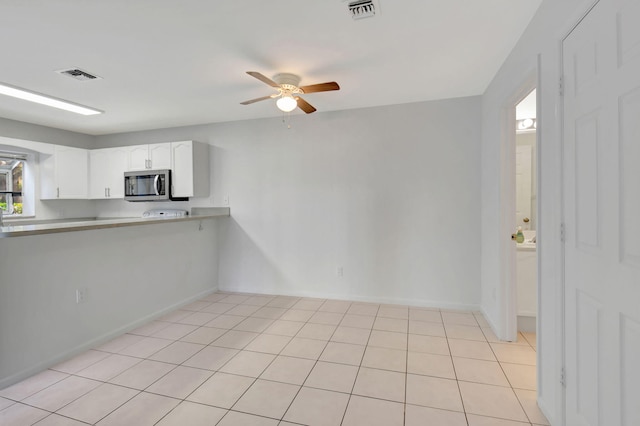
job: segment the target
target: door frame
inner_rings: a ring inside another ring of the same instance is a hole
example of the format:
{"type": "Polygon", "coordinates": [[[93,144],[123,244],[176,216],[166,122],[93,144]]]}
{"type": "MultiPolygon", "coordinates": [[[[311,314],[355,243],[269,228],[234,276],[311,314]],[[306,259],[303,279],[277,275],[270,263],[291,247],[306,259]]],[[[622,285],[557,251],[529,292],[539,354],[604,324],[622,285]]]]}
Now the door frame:
{"type": "MultiPolygon", "coordinates": [[[[535,68],[526,73],[525,77],[518,85],[516,90],[506,99],[501,112],[502,117],[501,172],[500,195],[501,202],[500,215],[500,261],[501,265],[500,282],[500,297],[502,304],[501,338],[514,342],[517,338],[517,294],[516,271],[516,248],[514,242],[507,237],[515,232],[516,191],[515,178],[516,112],[516,107],[533,89],[537,89],[536,94],[536,120],[538,124],[536,134],[536,158],[540,158],[540,113],[541,82],[540,77],[540,55],[538,55],[535,68]]],[[[540,199],[540,161],[536,161],[536,176],[537,198],[540,199]]],[[[537,268],[536,289],[539,299],[540,257],[537,251],[537,268]]],[[[536,229],[540,226],[540,202],[536,206],[536,229]]],[[[536,323],[539,329],[539,319],[540,307],[538,303],[536,323]]]]}

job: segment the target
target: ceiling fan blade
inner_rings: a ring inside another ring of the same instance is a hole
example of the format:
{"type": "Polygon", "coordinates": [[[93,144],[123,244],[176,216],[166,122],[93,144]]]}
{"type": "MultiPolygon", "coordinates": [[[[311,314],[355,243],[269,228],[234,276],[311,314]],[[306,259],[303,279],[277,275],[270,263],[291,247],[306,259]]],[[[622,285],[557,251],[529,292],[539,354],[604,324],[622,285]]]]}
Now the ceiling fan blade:
{"type": "Polygon", "coordinates": [[[306,113],[308,114],[312,113],[316,111],[316,108],[315,108],[303,99],[299,97],[294,97],[297,102],[297,106],[306,113]]]}
{"type": "Polygon", "coordinates": [[[258,72],[250,71],[246,73],[272,87],[279,88],[280,86],[275,82],[262,74],[258,72]]]}
{"type": "Polygon", "coordinates": [[[250,100],[242,102],[240,103],[243,105],[247,105],[261,101],[273,98],[279,95],[277,95],[276,93],[276,95],[262,96],[264,97],[257,98],[250,100]]]}
{"type": "Polygon", "coordinates": [[[309,93],[339,90],[340,88],[337,82],[327,82],[323,83],[305,86],[301,86],[300,89],[305,93],[309,93]]]}

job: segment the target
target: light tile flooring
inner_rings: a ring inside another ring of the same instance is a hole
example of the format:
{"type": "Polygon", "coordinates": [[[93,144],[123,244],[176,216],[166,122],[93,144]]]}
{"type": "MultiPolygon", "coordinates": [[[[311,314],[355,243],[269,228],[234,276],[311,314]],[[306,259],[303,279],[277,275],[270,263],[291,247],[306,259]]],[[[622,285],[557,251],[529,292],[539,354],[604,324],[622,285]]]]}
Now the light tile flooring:
{"type": "Polygon", "coordinates": [[[0,391],[0,425],[68,426],[89,424],[126,426],[167,425],[270,426],[284,425],[401,426],[433,425],[444,426],[516,426],[549,424],[536,406],[535,353],[535,334],[520,334],[517,343],[499,343],[481,314],[399,306],[262,295],[215,293],[17,384],[0,391]]]}

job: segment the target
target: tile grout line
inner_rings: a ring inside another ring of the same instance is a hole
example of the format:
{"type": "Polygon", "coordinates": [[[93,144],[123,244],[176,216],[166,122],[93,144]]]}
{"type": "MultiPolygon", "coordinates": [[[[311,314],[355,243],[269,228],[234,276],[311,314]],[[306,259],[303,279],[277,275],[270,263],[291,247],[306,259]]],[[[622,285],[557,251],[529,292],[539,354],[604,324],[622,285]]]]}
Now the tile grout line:
{"type": "MultiPolygon", "coordinates": [[[[284,421],[284,418],[296,399],[314,369],[318,364],[322,355],[326,349],[333,336],[339,327],[340,323],[344,320],[344,316],[346,315],[346,311],[342,315],[340,322],[334,327],[336,327],[327,341],[322,351],[318,356],[314,363],[313,367],[309,371],[309,372],[300,386],[294,397],[285,411],[280,421],[280,422],[284,421]]],[[[322,307],[328,300],[327,298],[324,303],[319,307],[322,307]]],[[[304,327],[304,326],[296,333],[296,336],[304,327]]],[[[309,320],[304,324],[309,324],[309,320]]],[[[349,304],[350,308],[353,302],[349,304]]],[[[310,319],[314,316],[312,315],[309,319],[310,319]]],[[[317,309],[315,312],[319,312],[317,309]]],[[[324,388],[319,390],[325,390],[324,388]]],[[[347,408],[345,407],[345,413],[347,408]]]]}
{"type": "MultiPolygon", "coordinates": [[[[259,336],[255,336],[251,341],[246,344],[242,349],[238,349],[238,353],[237,353],[218,368],[214,372],[207,380],[197,387],[191,392],[186,396],[185,400],[195,392],[205,383],[214,376],[219,373],[221,368],[222,368],[230,362],[248,346],[252,342],[259,336]]],[[[231,412],[233,408],[253,385],[255,384],[260,376],[259,374],[257,378],[253,378],[253,381],[238,398],[230,408],[226,409],[227,411],[220,419],[216,424],[218,424],[223,421],[226,416],[231,412]]],[[[276,355],[272,361],[265,367],[261,374],[268,369],[270,365],[274,362],[278,355],[276,355]]],[[[257,415],[253,413],[245,413],[249,415],[254,415],[265,418],[272,418],[265,416],[257,415]]],[[[264,331],[258,334],[262,335],[264,331]]],[[[243,322],[244,320],[239,323],[236,326],[243,322]]],[[[215,339],[212,343],[219,339],[215,339]]],[[[250,317],[248,315],[245,319],[250,317]]],[[[270,325],[276,321],[274,320],[270,325]]],[[[234,329],[232,327],[229,331],[234,329]]],[[[247,375],[242,377],[248,377],[247,375]]],[[[239,410],[234,412],[240,412],[239,410]]],[[[285,314],[283,313],[281,316],[285,314]]],[[[267,327],[265,330],[269,328],[267,327]]]]}
{"type": "MultiPolygon", "coordinates": [[[[227,411],[216,424],[216,425],[221,423],[229,414],[231,412],[243,413],[249,415],[264,418],[276,420],[277,420],[279,424],[282,420],[280,419],[275,419],[271,417],[260,415],[253,413],[249,413],[241,411],[237,411],[233,410],[233,408],[253,385],[256,383],[260,376],[261,375],[268,369],[271,364],[275,361],[282,351],[295,336],[296,335],[292,336],[287,336],[285,337],[290,337],[290,341],[285,346],[264,369],[260,375],[253,380],[253,381],[247,388],[238,398],[235,403],[231,406],[231,408],[226,409],[228,408],[219,407],[226,410],[228,410],[227,411]]],[[[295,303],[288,308],[279,308],[282,309],[286,309],[286,311],[282,313],[278,318],[274,320],[274,322],[280,318],[289,310],[293,308],[291,307],[296,304],[295,303]]],[[[199,386],[187,396],[187,398],[203,385],[202,384],[199,386]]],[[[221,368],[233,359],[237,354],[220,367],[221,368]]],[[[255,340],[258,336],[257,336],[249,342],[245,347],[255,340]]],[[[220,372],[218,368],[215,372],[211,377],[220,372]]],[[[239,350],[238,354],[244,350],[246,350],[244,348],[239,350]]],[[[264,307],[268,306],[268,303],[272,302],[268,302],[267,304],[263,306],[264,307]]],[[[264,331],[259,334],[261,335],[264,334],[264,331]]],[[[297,301],[302,300],[299,298],[296,302],[297,304],[297,301]]],[[[232,374],[230,373],[222,373],[225,374],[232,374]]],[[[274,299],[278,298],[277,297],[277,296],[273,298],[274,299]]],[[[264,330],[267,331],[268,327],[264,330]]],[[[244,377],[249,377],[247,376],[241,376],[244,377]]],[[[297,336],[297,331],[296,334],[297,336]]],[[[211,378],[207,379],[208,380],[211,378]]],[[[206,405],[208,404],[203,404],[206,405]]]]}
{"type": "MultiPolygon", "coordinates": [[[[456,368],[455,364],[453,360],[453,355],[450,347],[448,335],[446,327],[444,320],[444,316],[442,315],[442,311],[440,311],[440,315],[443,323],[443,327],[447,344],[449,350],[449,354],[454,372],[456,383],[460,397],[461,404],[463,409],[463,413],[465,417],[465,422],[469,425],[468,415],[466,410],[465,405],[460,386],[460,382],[458,379],[456,368]]],[[[476,321],[477,324],[477,318],[476,321]]],[[[474,318],[475,320],[475,315],[474,318]]]]}
{"type": "MultiPolygon", "coordinates": [[[[174,407],[162,416],[155,424],[159,422],[172,412],[194,392],[190,393],[183,399],[170,396],[147,391],[148,388],[152,386],[166,376],[177,369],[179,366],[183,366],[184,363],[196,355],[210,345],[205,345],[202,349],[197,352],[193,354],[188,358],[179,364],[175,364],[166,362],[153,360],[148,358],[161,351],[167,347],[171,345],[171,344],[165,347],[158,350],[149,355],[149,357],[143,358],[141,362],[145,360],[159,362],[175,366],[170,370],[169,370],[164,374],[151,383],[142,390],[138,390],[138,394],[131,398],[127,402],[134,398],[142,393],[146,393],[172,399],[181,401],[174,407]]],[[[210,372],[211,370],[201,368],[184,366],[188,368],[194,368],[196,369],[210,372]]],[[[104,416],[101,420],[105,418],[111,414],[123,405],[123,404],[113,410],[108,414],[104,416]]],[[[214,370],[212,374],[205,380],[205,382],[211,378],[211,377],[217,373],[217,370],[214,370]]],[[[188,333],[183,336],[177,339],[172,341],[175,343],[180,341],[179,339],[191,333],[188,333]]],[[[232,329],[228,329],[225,333],[214,340],[214,341],[223,336],[232,329]]],[[[173,322],[170,324],[182,324],[177,322],[173,322]]],[[[196,330],[204,326],[205,325],[200,325],[196,330]]],[[[218,314],[214,319],[221,315],[223,314],[218,314]]],[[[217,303],[212,301],[209,306],[214,303],[217,303]]],[[[154,338],[162,339],[158,337],[155,337],[154,338]]],[[[197,390],[201,385],[196,388],[197,390]]],[[[201,312],[200,310],[195,312],[201,312]]],[[[152,337],[154,336],[146,336],[148,337],[152,337]]],[[[164,340],[170,340],[169,338],[164,340]]],[[[232,307],[228,310],[233,309],[232,307]]],[[[162,331],[161,329],[157,332],[162,331]]],[[[233,357],[228,361],[226,362],[230,361],[233,357]]],[[[226,363],[222,365],[226,365],[226,363]]],[[[240,304],[236,305],[237,306],[240,304]]],[[[244,317],[247,318],[249,317],[244,317]]]]}
{"type": "Polygon", "coordinates": [[[405,390],[404,401],[403,426],[406,426],[407,410],[408,381],[409,359],[409,329],[410,325],[411,311],[408,307],[407,324],[407,335],[406,339],[407,345],[407,349],[405,359],[405,390]]]}
{"type": "MultiPolygon", "coordinates": [[[[269,364],[260,374],[259,376],[255,378],[251,385],[250,384],[247,388],[231,407],[225,415],[220,421],[221,422],[228,414],[228,413],[232,411],[235,406],[242,398],[251,387],[256,383],[259,378],[271,365],[288,345],[300,332],[304,327],[304,324],[296,333],[294,336],[291,336],[289,342],[280,351],[269,364]]],[[[302,385],[300,385],[298,390],[296,394],[285,411],[282,415],[280,419],[276,419],[280,422],[284,420],[281,419],[283,419],[290,407],[293,402],[299,393],[301,388],[302,388],[302,385]]],[[[291,307],[287,308],[287,312],[288,311],[295,308],[293,308],[297,303],[306,298],[299,298],[297,302],[292,305],[291,307]]],[[[309,321],[313,315],[311,315],[304,323],[305,325],[310,324],[309,321]]],[[[279,316],[278,319],[282,317],[286,312],[279,316]]],[[[248,413],[246,414],[256,415],[255,413],[248,413]]],[[[317,363],[317,359],[315,364],[314,362],[314,368],[317,363]]],[[[266,417],[267,416],[262,416],[258,415],[258,416],[262,417],[266,417]]],[[[317,310],[313,311],[311,312],[317,312],[317,310]]],[[[261,333],[260,334],[264,334],[264,331],[261,333]]],[[[326,299],[324,303],[323,301],[323,305],[326,301],[326,299]]],[[[308,374],[312,373],[310,371],[308,374]]],[[[270,418],[272,417],[268,417],[266,418],[270,418]]],[[[244,350],[243,348],[241,351],[244,350]]]]}
{"type": "Polygon", "coordinates": [[[381,304],[377,304],[376,314],[374,315],[374,319],[369,332],[369,336],[365,345],[364,349],[353,384],[347,402],[340,424],[342,426],[344,423],[348,409],[350,404],[360,371],[362,367],[362,363],[368,347],[371,336],[373,332],[373,328],[375,325],[375,321],[380,310],[381,304]]]}
{"type": "MultiPolygon", "coordinates": [[[[505,372],[503,367],[494,350],[493,346],[490,343],[489,346],[496,359],[497,360],[501,370],[505,376],[510,386],[509,388],[510,388],[525,416],[529,421],[530,424],[532,424],[531,420],[530,420],[529,416],[525,410],[523,405],[516,393],[511,383],[511,382],[505,372]]],[[[515,421],[512,419],[508,419],[513,421],[515,421]]],[[[484,330],[483,333],[484,335],[484,330]]]]}

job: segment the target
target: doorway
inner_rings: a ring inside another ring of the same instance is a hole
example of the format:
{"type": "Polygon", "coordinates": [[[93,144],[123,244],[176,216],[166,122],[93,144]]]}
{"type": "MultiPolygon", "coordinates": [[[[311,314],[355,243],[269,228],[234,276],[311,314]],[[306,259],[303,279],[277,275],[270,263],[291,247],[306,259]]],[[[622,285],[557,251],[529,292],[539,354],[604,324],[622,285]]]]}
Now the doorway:
{"type": "Polygon", "coordinates": [[[518,338],[523,338],[534,346],[536,341],[537,320],[537,233],[537,125],[536,90],[534,89],[515,106],[515,172],[515,231],[516,236],[515,275],[516,306],[518,338]]]}
{"type": "Polygon", "coordinates": [[[537,259],[537,239],[531,231],[535,231],[539,223],[538,193],[539,183],[539,164],[537,160],[540,151],[539,134],[539,91],[538,72],[540,59],[538,56],[538,67],[532,70],[520,84],[510,97],[506,98],[503,109],[502,132],[502,143],[500,235],[500,261],[501,265],[500,304],[503,315],[502,322],[499,326],[500,339],[515,342],[523,339],[518,330],[518,322],[517,253],[517,242],[510,238],[515,239],[518,227],[522,226],[523,240],[535,241],[536,249],[533,262],[534,284],[530,290],[535,296],[535,307],[525,307],[530,318],[528,323],[534,322],[537,330],[538,318],[536,308],[538,296],[537,273],[539,269],[537,259]],[[518,125],[522,127],[522,133],[529,142],[521,142],[530,146],[528,156],[525,148],[521,149],[525,154],[520,155],[520,160],[529,163],[524,157],[530,158],[530,176],[516,182],[516,170],[518,125]],[[522,200],[530,199],[530,206],[517,214],[517,184],[528,187],[528,181],[531,185],[530,193],[521,196],[522,200]],[[522,109],[519,123],[516,108],[527,98],[523,106],[528,105],[527,109],[522,109]],[[535,141],[535,146],[530,141],[532,137],[535,141]]]}

